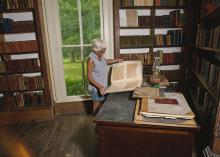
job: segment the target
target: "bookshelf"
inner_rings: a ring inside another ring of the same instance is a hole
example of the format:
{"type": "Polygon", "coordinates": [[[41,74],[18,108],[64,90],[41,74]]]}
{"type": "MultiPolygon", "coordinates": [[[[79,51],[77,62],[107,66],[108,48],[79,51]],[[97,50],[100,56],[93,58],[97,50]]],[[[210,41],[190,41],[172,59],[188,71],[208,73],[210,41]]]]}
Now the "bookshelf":
{"type": "Polygon", "coordinates": [[[114,53],[115,58],[121,58],[124,60],[141,60],[144,66],[144,75],[148,75],[152,73],[151,69],[155,56],[160,56],[161,60],[161,67],[164,67],[161,72],[168,77],[170,82],[175,81],[179,83],[184,81],[185,77],[179,77],[174,75],[179,75],[184,76],[185,67],[185,50],[184,35],[187,41],[187,36],[185,36],[186,22],[187,2],[180,0],[144,0],[140,1],[132,0],[114,0],[113,3],[114,35],[114,53]],[[176,67],[176,69],[172,68],[176,67]]]}
{"type": "Polygon", "coordinates": [[[44,46],[41,26],[40,13],[40,3],[36,0],[30,0],[26,1],[22,0],[13,1],[9,0],[2,0],[0,7],[0,119],[0,123],[9,122],[20,122],[51,119],[53,116],[51,97],[46,64],[46,55],[44,50],[44,46]]]}
{"type": "Polygon", "coordinates": [[[205,154],[207,147],[211,148],[212,153],[220,154],[220,103],[220,52],[220,25],[219,21],[220,9],[220,1],[206,0],[201,3],[199,10],[200,14],[197,21],[198,29],[192,50],[191,59],[189,66],[188,76],[187,80],[188,88],[188,92],[192,100],[192,105],[202,128],[201,133],[199,134],[197,143],[199,150],[205,154]]]}

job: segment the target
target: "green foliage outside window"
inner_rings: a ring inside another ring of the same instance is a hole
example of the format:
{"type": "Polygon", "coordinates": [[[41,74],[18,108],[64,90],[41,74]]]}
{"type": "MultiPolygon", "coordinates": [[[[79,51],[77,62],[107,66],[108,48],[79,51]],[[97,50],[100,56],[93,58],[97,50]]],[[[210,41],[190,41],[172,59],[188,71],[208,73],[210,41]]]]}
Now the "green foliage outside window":
{"type": "MultiPolygon", "coordinates": [[[[83,74],[85,79],[86,77],[86,60],[89,53],[91,51],[90,48],[86,47],[83,48],[84,52],[80,47],[66,47],[62,49],[65,78],[67,93],[67,95],[84,95],[85,93],[83,86],[87,81],[83,79],[83,74]],[[85,68],[85,71],[83,72],[82,68],[83,64],[85,68]],[[82,52],[84,57],[82,59],[82,52]]],[[[62,45],[80,45],[80,30],[78,8],[78,0],[59,0],[60,25],[61,29],[62,41],[62,45]]],[[[83,33],[82,37],[83,41],[83,44],[91,44],[92,39],[100,37],[100,4],[99,0],[80,0],[81,5],[82,25],[82,29],[83,33]]]]}

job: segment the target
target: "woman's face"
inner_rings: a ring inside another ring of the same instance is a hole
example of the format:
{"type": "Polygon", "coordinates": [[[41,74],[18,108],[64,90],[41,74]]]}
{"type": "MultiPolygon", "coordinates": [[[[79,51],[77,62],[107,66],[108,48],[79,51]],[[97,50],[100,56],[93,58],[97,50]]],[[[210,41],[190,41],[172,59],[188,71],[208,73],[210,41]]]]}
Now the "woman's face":
{"type": "Polygon", "coordinates": [[[96,52],[96,53],[98,57],[102,57],[106,50],[106,48],[105,48],[101,49],[101,50],[96,52]]]}

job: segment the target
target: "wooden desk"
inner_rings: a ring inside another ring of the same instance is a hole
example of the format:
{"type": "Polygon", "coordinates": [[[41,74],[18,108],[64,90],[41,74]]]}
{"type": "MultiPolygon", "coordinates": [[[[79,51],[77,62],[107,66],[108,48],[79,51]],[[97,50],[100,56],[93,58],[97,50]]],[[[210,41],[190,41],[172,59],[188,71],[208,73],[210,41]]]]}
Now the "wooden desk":
{"type": "Polygon", "coordinates": [[[192,150],[194,142],[194,137],[195,131],[197,131],[199,127],[182,127],[174,126],[176,127],[169,126],[149,124],[134,124],[135,100],[130,99],[132,93],[116,93],[108,96],[106,101],[96,116],[94,120],[96,124],[96,130],[98,135],[100,152],[101,157],[192,157],[192,150]]]}

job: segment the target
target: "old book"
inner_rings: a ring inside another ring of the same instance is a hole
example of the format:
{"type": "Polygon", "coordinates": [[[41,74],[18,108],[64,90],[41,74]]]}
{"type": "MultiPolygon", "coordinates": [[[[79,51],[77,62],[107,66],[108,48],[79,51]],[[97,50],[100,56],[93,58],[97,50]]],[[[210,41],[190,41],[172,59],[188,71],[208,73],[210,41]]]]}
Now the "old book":
{"type": "Polygon", "coordinates": [[[139,97],[137,98],[145,97],[149,97],[156,98],[163,97],[164,95],[164,89],[160,88],[146,87],[138,87],[134,90],[133,95],[133,97],[139,97]]]}
{"type": "Polygon", "coordinates": [[[131,91],[135,89],[136,87],[140,87],[142,83],[142,71],[143,67],[141,61],[123,61],[123,62],[115,64],[112,66],[111,77],[111,83],[109,87],[107,88],[106,93],[120,92],[127,91],[131,91]]]}
{"type": "MultiPolygon", "coordinates": [[[[142,100],[141,114],[142,116],[151,117],[158,117],[174,119],[179,119],[177,118],[184,119],[193,119],[195,116],[191,109],[190,108],[182,93],[164,93],[164,100],[159,101],[159,102],[152,98],[147,98],[147,100],[142,100]]],[[[146,98],[142,98],[145,99],[146,99],[146,98]]]]}

